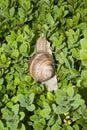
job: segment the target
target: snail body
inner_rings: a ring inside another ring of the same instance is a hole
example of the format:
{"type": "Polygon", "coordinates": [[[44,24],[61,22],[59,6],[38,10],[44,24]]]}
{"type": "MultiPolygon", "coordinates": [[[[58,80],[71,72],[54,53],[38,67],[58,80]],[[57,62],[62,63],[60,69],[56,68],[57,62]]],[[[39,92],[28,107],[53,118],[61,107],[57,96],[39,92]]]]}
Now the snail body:
{"type": "Polygon", "coordinates": [[[45,37],[43,37],[45,36],[41,37],[37,40],[36,45],[36,53],[41,52],[47,52],[47,42],[45,37]]]}
{"type": "Polygon", "coordinates": [[[52,57],[52,53],[50,49],[50,44],[43,35],[42,37],[41,37],[37,40],[36,44],[35,48],[36,46],[36,53],[41,52],[49,53],[52,57]]]}

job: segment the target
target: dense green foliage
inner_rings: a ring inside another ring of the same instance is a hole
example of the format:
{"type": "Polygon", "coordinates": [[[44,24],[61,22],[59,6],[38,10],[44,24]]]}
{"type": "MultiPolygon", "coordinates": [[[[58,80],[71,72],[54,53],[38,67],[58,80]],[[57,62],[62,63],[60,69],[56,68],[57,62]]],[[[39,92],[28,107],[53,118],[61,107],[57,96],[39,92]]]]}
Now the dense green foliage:
{"type": "Polygon", "coordinates": [[[87,130],[87,0],[26,0],[0,0],[0,130],[87,130]],[[51,42],[51,48],[53,53],[55,65],[55,69],[58,80],[58,90],[54,92],[48,92],[46,86],[39,83],[31,78],[28,72],[28,62],[30,58],[34,53],[34,46],[37,39],[43,32],[47,39],[47,40],[51,42]]]}

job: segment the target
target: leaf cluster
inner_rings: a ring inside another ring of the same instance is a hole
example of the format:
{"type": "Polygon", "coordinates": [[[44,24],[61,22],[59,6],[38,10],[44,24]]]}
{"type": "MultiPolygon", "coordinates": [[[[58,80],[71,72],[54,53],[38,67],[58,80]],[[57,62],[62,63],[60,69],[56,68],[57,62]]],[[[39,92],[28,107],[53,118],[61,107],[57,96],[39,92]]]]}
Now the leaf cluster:
{"type": "Polygon", "coordinates": [[[57,0],[2,0],[0,3],[0,130],[87,130],[87,0],[81,1],[83,0],[57,0]],[[53,53],[55,70],[57,76],[58,82],[58,90],[54,92],[48,92],[47,88],[43,85],[32,79],[28,72],[28,63],[31,57],[34,53],[34,49],[35,43],[37,39],[42,33],[46,36],[47,40],[51,43],[51,48],[53,53]]]}

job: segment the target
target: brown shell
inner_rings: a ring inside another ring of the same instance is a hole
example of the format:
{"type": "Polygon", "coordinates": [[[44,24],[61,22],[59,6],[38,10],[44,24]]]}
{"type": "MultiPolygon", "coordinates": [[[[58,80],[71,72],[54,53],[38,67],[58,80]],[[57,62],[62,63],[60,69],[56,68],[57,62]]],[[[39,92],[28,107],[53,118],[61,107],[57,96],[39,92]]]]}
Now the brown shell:
{"type": "Polygon", "coordinates": [[[54,75],[53,60],[52,54],[51,56],[50,54],[45,52],[40,52],[42,53],[38,53],[31,58],[29,64],[29,72],[32,77],[36,80],[41,82],[46,81],[53,77],[54,75]]]}

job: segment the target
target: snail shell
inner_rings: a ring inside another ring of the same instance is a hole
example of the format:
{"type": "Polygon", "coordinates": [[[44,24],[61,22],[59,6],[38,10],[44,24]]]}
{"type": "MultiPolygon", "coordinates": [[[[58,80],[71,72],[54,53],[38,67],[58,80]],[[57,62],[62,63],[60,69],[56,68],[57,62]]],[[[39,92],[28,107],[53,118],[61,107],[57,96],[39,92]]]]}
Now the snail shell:
{"type": "Polygon", "coordinates": [[[32,77],[36,80],[37,80],[41,82],[46,81],[53,77],[55,73],[54,74],[53,61],[52,55],[51,55],[47,52],[40,52],[38,53],[31,58],[29,65],[29,72],[32,77]]]}

